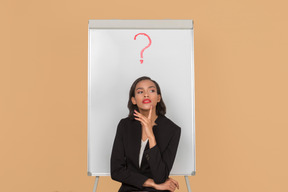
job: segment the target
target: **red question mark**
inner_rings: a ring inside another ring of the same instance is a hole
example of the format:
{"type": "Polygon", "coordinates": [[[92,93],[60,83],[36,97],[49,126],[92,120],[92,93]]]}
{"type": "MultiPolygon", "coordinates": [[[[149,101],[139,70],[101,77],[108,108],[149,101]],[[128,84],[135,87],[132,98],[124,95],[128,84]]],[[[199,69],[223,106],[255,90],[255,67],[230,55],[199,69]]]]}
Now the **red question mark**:
{"type": "Polygon", "coordinates": [[[141,53],[141,57],[140,61],[142,65],[143,63],[143,54],[144,50],[148,48],[151,44],[151,39],[147,34],[143,33],[137,33],[139,34],[135,35],[134,40],[136,40],[136,38],[138,35],[142,35],[146,36],[149,40],[149,44],[144,48],[142,49],[141,53]]]}

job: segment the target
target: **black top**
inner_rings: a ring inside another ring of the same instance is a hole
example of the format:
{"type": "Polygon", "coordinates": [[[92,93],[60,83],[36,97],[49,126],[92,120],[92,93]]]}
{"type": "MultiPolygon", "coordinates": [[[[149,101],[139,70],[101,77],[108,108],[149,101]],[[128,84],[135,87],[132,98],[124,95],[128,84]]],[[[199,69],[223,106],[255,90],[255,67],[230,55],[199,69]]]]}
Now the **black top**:
{"type": "Polygon", "coordinates": [[[148,187],[143,187],[143,185],[148,178],[153,179],[155,183],[159,184],[164,182],[167,180],[173,165],[179,142],[181,130],[178,126],[165,116],[159,115],[155,122],[157,125],[153,126],[153,130],[157,144],[152,148],[149,149],[149,140],[148,142],[142,158],[141,166],[139,169],[139,156],[141,144],[142,130],[141,123],[134,119],[127,117],[119,122],[113,146],[111,158],[111,175],[112,179],[123,183],[118,192],[145,191],[157,191],[156,189],[148,187]]]}

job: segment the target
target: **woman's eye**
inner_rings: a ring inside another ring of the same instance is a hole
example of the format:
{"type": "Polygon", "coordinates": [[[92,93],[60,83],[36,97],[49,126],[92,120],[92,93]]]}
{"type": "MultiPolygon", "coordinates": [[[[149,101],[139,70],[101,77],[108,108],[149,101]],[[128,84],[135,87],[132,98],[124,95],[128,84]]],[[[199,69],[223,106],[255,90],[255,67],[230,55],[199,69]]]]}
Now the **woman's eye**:
{"type": "Polygon", "coordinates": [[[144,92],[142,91],[138,91],[137,94],[142,94],[144,92]]]}
{"type": "Polygon", "coordinates": [[[155,92],[155,90],[150,90],[150,92],[155,92]]]}

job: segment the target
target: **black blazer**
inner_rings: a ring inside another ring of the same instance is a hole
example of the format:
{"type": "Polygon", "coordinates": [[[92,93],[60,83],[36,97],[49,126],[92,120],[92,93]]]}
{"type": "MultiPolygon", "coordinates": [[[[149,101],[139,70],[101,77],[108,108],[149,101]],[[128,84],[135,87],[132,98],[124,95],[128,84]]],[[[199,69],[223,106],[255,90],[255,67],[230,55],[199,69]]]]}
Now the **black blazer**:
{"type": "Polygon", "coordinates": [[[128,117],[120,121],[118,125],[111,156],[111,175],[112,179],[123,183],[118,192],[145,191],[158,191],[153,188],[147,187],[143,187],[144,182],[149,178],[153,179],[155,183],[159,184],[164,182],[167,180],[173,165],[177,150],[181,132],[181,129],[167,117],[160,115],[154,123],[158,124],[153,127],[153,130],[157,144],[153,148],[149,148],[149,140],[148,142],[142,158],[141,166],[139,169],[139,155],[141,144],[142,130],[141,123],[134,119],[128,117]]]}

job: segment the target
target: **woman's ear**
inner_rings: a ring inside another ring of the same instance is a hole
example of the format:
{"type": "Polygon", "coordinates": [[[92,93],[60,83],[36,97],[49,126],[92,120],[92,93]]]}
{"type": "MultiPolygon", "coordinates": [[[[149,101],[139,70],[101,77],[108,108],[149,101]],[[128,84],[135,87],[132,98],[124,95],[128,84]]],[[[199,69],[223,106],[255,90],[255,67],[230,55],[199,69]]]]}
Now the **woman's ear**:
{"type": "Polygon", "coordinates": [[[160,102],[161,100],[161,95],[159,93],[157,96],[157,102],[160,102]]]}
{"type": "Polygon", "coordinates": [[[136,105],[136,102],[135,97],[131,97],[131,102],[132,100],[133,105],[136,105]]]}

